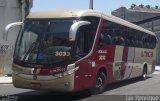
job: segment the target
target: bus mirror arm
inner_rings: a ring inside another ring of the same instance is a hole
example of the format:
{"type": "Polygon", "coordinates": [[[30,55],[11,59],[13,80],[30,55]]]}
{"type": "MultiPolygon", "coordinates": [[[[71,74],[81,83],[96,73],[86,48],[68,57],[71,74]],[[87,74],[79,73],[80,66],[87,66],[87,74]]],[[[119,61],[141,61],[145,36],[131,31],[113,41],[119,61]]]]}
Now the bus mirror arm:
{"type": "Polygon", "coordinates": [[[79,21],[77,22],[76,22],[71,26],[69,34],[69,41],[75,41],[76,35],[79,28],[84,25],[88,25],[92,23],[88,21],[79,21]]]}
{"type": "Polygon", "coordinates": [[[16,26],[20,26],[24,23],[22,22],[13,22],[15,23],[8,24],[5,28],[4,32],[3,33],[3,40],[7,41],[8,33],[8,31],[12,28],[16,26]]]}

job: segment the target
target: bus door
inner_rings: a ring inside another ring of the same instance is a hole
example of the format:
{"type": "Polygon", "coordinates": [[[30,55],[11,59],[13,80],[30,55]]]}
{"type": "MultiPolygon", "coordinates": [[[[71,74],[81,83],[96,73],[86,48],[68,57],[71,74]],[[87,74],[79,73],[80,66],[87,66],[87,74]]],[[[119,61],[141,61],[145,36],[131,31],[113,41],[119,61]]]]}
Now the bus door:
{"type": "Polygon", "coordinates": [[[91,34],[88,27],[90,26],[85,25],[87,26],[80,27],[80,28],[77,33],[77,37],[76,46],[75,45],[76,49],[76,57],[78,61],[77,60],[76,66],[79,66],[79,69],[76,75],[77,75],[79,80],[76,81],[79,82],[79,86],[83,87],[84,88],[92,87],[91,86],[92,83],[93,85],[92,80],[93,82],[92,77],[92,61],[90,57],[91,56],[87,56],[91,50],[92,46],[93,43],[89,43],[93,41],[92,38],[93,37],[89,34],[91,34]]]}
{"type": "Polygon", "coordinates": [[[111,36],[107,33],[103,32],[103,27],[102,30],[99,41],[98,46],[98,55],[96,55],[97,57],[97,62],[101,65],[106,67],[107,71],[107,81],[108,83],[113,81],[112,69],[114,61],[114,54],[115,46],[111,45],[111,36]]]}

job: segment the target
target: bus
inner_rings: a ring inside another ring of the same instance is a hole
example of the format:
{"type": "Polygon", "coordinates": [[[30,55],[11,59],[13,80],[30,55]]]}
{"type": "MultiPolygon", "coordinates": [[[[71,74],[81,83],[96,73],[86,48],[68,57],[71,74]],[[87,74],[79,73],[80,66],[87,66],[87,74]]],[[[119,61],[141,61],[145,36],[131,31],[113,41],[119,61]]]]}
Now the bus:
{"type": "Polygon", "coordinates": [[[13,85],[18,88],[42,90],[60,91],[75,92],[84,90],[89,89],[96,93],[101,93],[104,91],[108,84],[125,80],[133,78],[140,77],[144,80],[148,74],[152,74],[155,70],[156,58],[156,53],[157,39],[154,33],[136,25],[116,17],[102,13],[98,11],[94,10],[53,10],[47,11],[30,13],[27,17],[23,22],[18,22],[10,24],[5,28],[5,34],[7,38],[9,28],[10,29],[16,26],[21,26],[16,42],[15,46],[12,69],[13,85]]]}

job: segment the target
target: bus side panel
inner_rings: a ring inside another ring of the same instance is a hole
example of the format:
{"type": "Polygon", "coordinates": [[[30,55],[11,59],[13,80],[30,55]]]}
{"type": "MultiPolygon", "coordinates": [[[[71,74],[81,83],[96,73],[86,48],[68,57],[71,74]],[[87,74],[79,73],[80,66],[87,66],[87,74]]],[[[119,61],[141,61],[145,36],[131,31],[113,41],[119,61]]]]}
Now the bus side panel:
{"type": "Polygon", "coordinates": [[[157,57],[156,58],[157,54],[157,49],[156,47],[153,51],[153,58],[152,62],[151,73],[155,72],[156,61],[157,57]]]}
{"type": "Polygon", "coordinates": [[[132,78],[136,77],[141,76],[143,72],[143,68],[146,63],[147,65],[147,73],[149,74],[154,72],[155,68],[156,54],[156,50],[154,49],[155,50],[149,49],[139,48],[135,48],[135,52],[134,61],[132,72],[130,76],[130,78],[132,78]]]}
{"type": "MultiPolygon", "coordinates": [[[[114,45],[108,45],[104,46],[96,50],[94,54],[94,61],[95,61],[97,65],[96,65],[95,74],[99,73],[98,72],[101,68],[105,68],[106,72],[107,80],[108,83],[112,82],[116,79],[113,77],[113,67],[115,54],[115,50],[116,46],[114,45]]],[[[95,76],[94,74],[95,78],[96,78],[96,74],[95,76]]]]}
{"type": "Polygon", "coordinates": [[[99,25],[97,29],[97,36],[95,38],[95,42],[92,50],[94,51],[90,51],[93,53],[89,53],[89,56],[84,58],[83,60],[83,58],[75,64],[77,65],[75,66],[79,66],[80,67],[78,71],[76,71],[75,82],[75,91],[78,91],[91,88],[94,86],[95,82],[95,69],[97,66],[95,61],[94,60],[95,58],[93,57],[97,57],[95,53],[97,53],[97,46],[99,41],[100,35],[102,29],[103,19],[101,19],[99,23],[99,25]],[[94,65],[95,62],[95,67],[94,65]]]}
{"type": "Polygon", "coordinates": [[[92,61],[88,58],[84,59],[80,61],[79,60],[76,64],[76,67],[79,67],[78,71],[76,71],[75,80],[75,91],[78,91],[86,89],[91,87],[92,82],[92,80],[93,82],[91,73],[92,69],[92,64],[89,62],[92,61]]]}
{"type": "Polygon", "coordinates": [[[115,79],[113,75],[113,70],[114,62],[115,52],[116,46],[114,45],[109,45],[107,48],[106,62],[107,63],[106,67],[107,71],[107,82],[110,83],[115,81],[115,79]]]}
{"type": "Polygon", "coordinates": [[[128,47],[128,51],[127,55],[128,53],[127,57],[128,55],[127,60],[126,67],[125,74],[123,79],[129,79],[133,68],[134,60],[135,48],[133,47],[128,47]]]}
{"type": "Polygon", "coordinates": [[[153,49],[143,49],[145,50],[141,51],[141,57],[143,58],[143,62],[147,63],[147,73],[149,74],[154,72],[155,70],[156,54],[156,49],[151,50],[153,49]]]}
{"type": "Polygon", "coordinates": [[[117,45],[115,49],[115,53],[113,67],[113,75],[116,80],[121,80],[121,72],[120,74],[121,69],[122,59],[123,52],[123,48],[124,47],[120,46],[117,45]]]}
{"type": "Polygon", "coordinates": [[[114,61],[115,51],[116,46],[114,45],[109,45],[103,46],[100,48],[98,48],[99,43],[100,39],[99,41],[101,35],[102,27],[104,19],[101,19],[101,22],[99,27],[98,34],[96,40],[96,44],[95,42],[94,49],[92,55],[94,58],[93,62],[94,60],[96,64],[96,66],[93,73],[94,73],[92,77],[94,80],[93,79],[94,83],[95,86],[96,78],[97,74],[101,68],[105,68],[106,69],[107,77],[107,82],[110,83],[108,82],[113,82],[115,80],[113,76],[113,65],[114,61]]]}
{"type": "Polygon", "coordinates": [[[145,50],[142,48],[135,48],[134,57],[133,67],[132,72],[130,76],[130,78],[138,77],[138,76],[142,75],[142,70],[143,66],[141,65],[147,60],[143,60],[145,59],[141,57],[141,51],[145,50]]]}
{"type": "MultiPolygon", "coordinates": [[[[123,61],[122,68],[121,73],[122,71],[123,78],[121,79],[126,79],[127,77],[127,75],[125,75],[130,73],[130,71],[127,71],[128,67],[128,62],[127,64],[128,57],[129,53],[128,55],[129,50],[128,46],[124,46],[123,54],[122,61],[123,61]]],[[[129,70],[130,70],[130,69],[129,68],[129,70]]]]}

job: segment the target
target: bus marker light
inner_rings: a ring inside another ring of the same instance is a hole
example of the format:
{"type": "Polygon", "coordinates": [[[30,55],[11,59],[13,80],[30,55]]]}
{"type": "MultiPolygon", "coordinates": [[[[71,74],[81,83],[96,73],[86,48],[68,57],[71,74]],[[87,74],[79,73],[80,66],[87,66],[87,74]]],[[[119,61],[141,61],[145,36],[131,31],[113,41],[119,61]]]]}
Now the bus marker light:
{"type": "Polygon", "coordinates": [[[95,67],[96,65],[96,63],[94,62],[92,62],[92,67],[95,67]]]}

